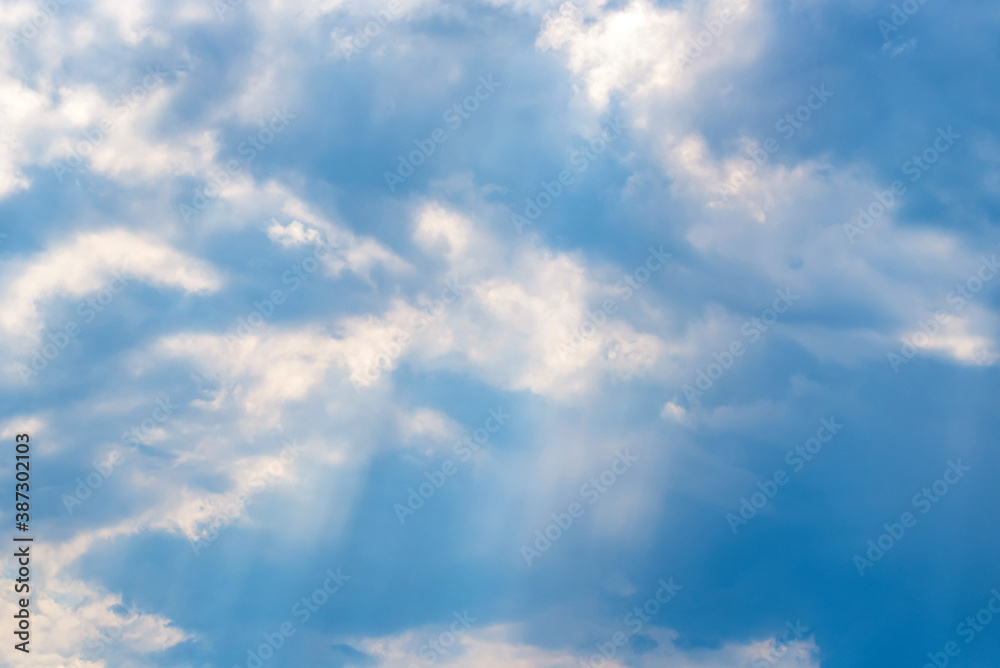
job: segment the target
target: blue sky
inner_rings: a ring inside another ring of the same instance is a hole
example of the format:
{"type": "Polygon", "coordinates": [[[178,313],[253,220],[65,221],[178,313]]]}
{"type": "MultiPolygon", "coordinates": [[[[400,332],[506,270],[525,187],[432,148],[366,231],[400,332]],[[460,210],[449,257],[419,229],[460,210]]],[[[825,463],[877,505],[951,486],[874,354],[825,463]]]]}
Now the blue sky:
{"type": "MultiPolygon", "coordinates": [[[[997,6],[979,2],[582,0],[209,2],[5,2],[0,24],[0,433],[32,435],[34,562],[32,655],[0,646],[0,663],[50,668],[304,666],[411,668],[415,666],[713,668],[994,665],[1000,657],[997,448],[1000,169],[997,6]]],[[[1,614],[13,615],[14,558],[4,556],[1,614]]],[[[0,478],[13,481],[12,456],[0,478]]]]}

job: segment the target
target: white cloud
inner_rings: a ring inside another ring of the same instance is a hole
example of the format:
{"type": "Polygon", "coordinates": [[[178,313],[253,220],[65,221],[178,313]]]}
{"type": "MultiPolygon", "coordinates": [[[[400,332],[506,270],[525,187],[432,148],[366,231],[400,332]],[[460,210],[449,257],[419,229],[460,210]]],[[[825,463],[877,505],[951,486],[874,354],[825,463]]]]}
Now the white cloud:
{"type": "Polygon", "coordinates": [[[377,264],[393,272],[405,272],[411,270],[410,266],[392,251],[379,242],[369,237],[361,237],[355,234],[341,222],[328,220],[282,186],[275,183],[267,183],[264,188],[263,199],[270,208],[280,210],[280,216],[293,219],[284,225],[274,218],[267,231],[270,239],[285,247],[312,247],[334,276],[346,269],[365,278],[377,264]]]}
{"type": "Polygon", "coordinates": [[[667,94],[679,97],[689,93],[696,80],[709,71],[740,59],[745,61],[753,59],[762,38],[759,20],[762,10],[743,0],[716,0],[665,7],[655,5],[647,0],[632,0],[622,8],[592,5],[581,7],[569,2],[547,16],[537,43],[540,49],[558,49],[565,52],[569,71],[579,79],[589,102],[600,109],[606,107],[613,94],[620,93],[627,99],[667,94]],[[689,45],[697,45],[700,32],[705,34],[710,43],[698,50],[698,56],[686,64],[682,60],[689,45]],[[720,24],[715,36],[706,29],[705,21],[720,24]],[[723,23],[722,16],[731,17],[723,23]]]}
{"type": "MultiPolygon", "coordinates": [[[[232,401],[241,402],[247,414],[277,425],[282,404],[302,399],[323,381],[330,369],[338,369],[342,380],[365,389],[383,382],[402,360],[423,369],[448,368],[476,376],[503,389],[524,390],[566,399],[596,389],[605,377],[616,381],[648,374],[672,347],[654,335],[635,331],[627,322],[610,316],[598,331],[571,348],[574,333],[586,322],[591,303],[605,298],[610,288],[589,276],[588,269],[573,257],[528,247],[508,261],[490,260],[494,254],[485,251],[501,244],[470,219],[437,205],[417,208],[415,236],[433,250],[443,238],[448,249],[458,242],[471,250],[448,262],[452,252],[446,250],[442,276],[425,281],[428,286],[414,304],[393,298],[380,316],[344,316],[330,332],[322,327],[297,325],[293,330],[265,324],[254,335],[229,343],[222,334],[176,334],[162,340],[157,348],[161,355],[192,358],[204,373],[222,380],[232,401]]],[[[317,243],[307,226],[294,223],[270,227],[271,237],[282,244],[317,243]]]]}
{"type": "Polygon", "coordinates": [[[662,407],[660,415],[663,419],[670,419],[682,425],[686,425],[690,423],[690,419],[685,408],[672,401],[669,401],[662,407]]]}
{"type": "MultiPolygon", "coordinates": [[[[0,198],[31,185],[22,168],[30,164],[51,168],[61,182],[72,183],[77,173],[86,168],[127,184],[147,183],[170,176],[198,174],[208,169],[217,150],[214,131],[201,128],[158,137],[156,126],[169,112],[170,106],[181,87],[168,82],[167,77],[175,77],[182,83],[186,76],[183,71],[168,72],[157,65],[129,72],[111,84],[103,83],[101,87],[86,81],[66,81],[59,74],[60,62],[48,63],[52,70],[42,70],[29,79],[8,60],[7,67],[0,66],[0,109],[6,122],[0,132],[0,198]]],[[[51,58],[54,53],[42,50],[53,34],[66,36],[63,13],[59,15],[22,49],[37,48],[43,59],[51,58]]],[[[60,43],[48,46],[67,58],[79,45],[60,43]]]]}
{"type": "Polygon", "coordinates": [[[446,209],[440,205],[431,203],[425,206],[417,213],[417,223],[414,235],[415,241],[429,252],[443,246],[446,256],[452,263],[467,252],[472,232],[470,222],[459,215],[446,209]]]}
{"type": "MultiPolygon", "coordinates": [[[[863,165],[835,165],[821,157],[792,162],[781,136],[752,138],[741,134],[722,138],[723,149],[713,149],[702,132],[702,120],[717,107],[730,104],[731,85],[763,52],[772,36],[770,8],[733,0],[659,7],[643,0],[632,0],[623,6],[578,7],[568,3],[546,19],[537,46],[560,52],[588,104],[599,113],[617,95],[636,145],[670,178],[673,197],[696,211],[683,235],[700,253],[737,262],[778,287],[790,286],[806,295],[801,303],[812,312],[829,305],[848,303],[883,314],[909,328],[895,332],[896,325],[849,329],[793,318],[781,330],[820,358],[848,364],[886,356],[917,322],[941,307],[950,281],[962,278],[954,268],[975,265],[973,249],[963,247],[956,235],[935,228],[896,224],[897,206],[892,206],[862,235],[849,240],[842,226],[855,218],[859,206],[868,206],[889,184],[877,183],[863,165]],[[713,36],[704,23],[729,11],[734,19],[713,36]],[[685,64],[679,54],[700,38],[704,44],[685,64]],[[761,149],[767,139],[780,139],[776,156],[761,149]],[[749,161],[750,153],[764,154],[767,160],[759,166],[749,161]]],[[[997,357],[993,316],[974,309],[962,314],[966,322],[945,329],[924,348],[961,363],[991,363],[997,357]]],[[[694,358],[713,352],[712,347],[696,341],[694,358]]],[[[709,320],[689,323],[689,331],[713,326],[709,320]]],[[[822,108],[809,123],[822,123],[822,108]]],[[[803,100],[815,90],[803,85],[803,100]]]]}
{"type": "MultiPolygon", "coordinates": [[[[647,627],[641,630],[658,644],[655,648],[641,655],[636,655],[626,648],[612,646],[615,652],[610,660],[595,652],[546,649],[518,641],[525,631],[521,625],[497,624],[482,628],[472,628],[449,636],[455,638],[454,645],[445,653],[435,651],[428,641],[437,641],[442,633],[450,634],[448,625],[410,630],[397,635],[351,641],[353,645],[375,659],[377,668],[407,668],[423,661],[430,652],[437,656],[435,663],[446,666],[457,665],[481,668],[575,668],[592,660],[594,665],[602,665],[606,668],[623,668],[627,665],[639,668],[659,668],[666,665],[682,668],[743,668],[755,659],[761,659],[771,668],[820,668],[815,655],[818,649],[812,640],[794,640],[787,644],[773,638],[744,644],[731,643],[717,649],[704,650],[676,648],[677,633],[666,629],[647,627]]],[[[626,627],[608,629],[595,640],[608,644],[614,633],[627,631],[626,627]]]]}
{"type": "Polygon", "coordinates": [[[46,428],[46,422],[39,416],[16,416],[8,419],[0,423],[0,438],[7,439],[13,439],[16,434],[28,434],[33,437],[46,428]]]}
{"type": "Polygon", "coordinates": [[[398,424],[403,441],[409,443],[418,439],[426,439],[436,443],[439,448],[449,448],[461,434],[461,428],[456,422],[440,411],[428,408],[418,408],[411,411],[401,411],[397,419],[398,424]]]}
{"type": "MultiPolygon", "coordinates": [[[[38,307],[47,300],[58,297],[78,298],[106,288],[118,272],[123,272],[128,279],[139,280],[158,287],[181,289],[190,293],[213,292],[221,286],[221,279],[215,269],[207,263],[183,254],[166,245],[160,240],[123,229],[107,229],[77,234],[74,238],[12,265],[6,273],[8,287],[0,298],[0,330],[9,336],[37,336],[44,323],[38,307]]],[[[115,282],[114,289],[120,292],[123,283],[115,282]]]]}
{"type": "MultiPolygon", "coordinates": [[[[107,668],[109,658],[124,656],[141,660],[144,655],[160,652],[189,639],[191,635],[175,627],[164,617],[137,609],[134,604],[126,604],[120,596],[110,594],[83,582],[38,574],[34,570],[30,602],[31,626],[30,665],[40,668],[107,668]]],[[[24,654],[13,648],[14,642],[4,642],[0,648],[0,663],[17,666],[24,661],[24,654]]],[[[18,609],[13,598],[5,597],[0,603],[0,614],[6,619],[13,619],[18,609]]],[[[15,584],[13,577],[0,577],[0,586],[13,593],[15,584]]],[[[9,566],[4,570],[12,570],[15,566],[9,566]]]]}

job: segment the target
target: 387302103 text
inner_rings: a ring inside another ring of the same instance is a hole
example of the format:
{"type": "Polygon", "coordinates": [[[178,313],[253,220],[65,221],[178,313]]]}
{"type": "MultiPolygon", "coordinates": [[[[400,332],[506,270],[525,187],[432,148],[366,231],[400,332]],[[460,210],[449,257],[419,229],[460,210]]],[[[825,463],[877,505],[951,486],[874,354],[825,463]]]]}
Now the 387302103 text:
{"type": "Polygon", "coordinates": [[[26,535],[29,530],[30,516],[30,435],[18,433],[15,437],[15,483],[14,492],[15,514],[15,527],[20,534],[13,537],[14,555],[17,561],[17,577],[14,581],[14,594],[20,597],[16,599],[15,627],[13,634],[15,638],[14,649],[29,654],[30,632],[30,613],[29,609],[30,579],[30,548],[34,538],[26,535]]]}

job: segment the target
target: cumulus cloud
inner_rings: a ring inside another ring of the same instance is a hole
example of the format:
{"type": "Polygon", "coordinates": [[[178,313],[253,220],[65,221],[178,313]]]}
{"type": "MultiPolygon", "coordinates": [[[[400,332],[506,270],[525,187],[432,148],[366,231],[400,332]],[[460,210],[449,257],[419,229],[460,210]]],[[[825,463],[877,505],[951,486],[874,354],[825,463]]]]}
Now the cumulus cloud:
{"type": "MultiPolygon", "coordinates": [[[[882,203],[892,178],[848,131],[840,87],[791,142],[774,125],[816,93],[819,73],[846,71],[870,84],[880,58],[905,71],[930,41],[923,34],[893,49],[864,45],[871,3],[798,3],[496,0],[481,5],[402,0],[367,48],[347,59],[341,49],[392,3],[379,0],[225,3],[63,3],[29,39],[5,41],[0,56],[0,202],[23,229],[4,229],[0,323],[4,352],[35,347],[67,300],[103,299],[117,273],[160,291],[172,314],[138,342],[107,337],[17,394],[0,387],[11,407],[0,436],[31,431],[41,469],[67,494],[109,454],[126,452],[118,434],[144,419],[127,413],[167,393],[185,413],[153,427],[82,509],[38,515],[48,539],[36,603],[41,665],[233,665],[276,619],[264,605],[232,615],[246,582],[209,577],[224,546],[190,565],[190,545],[211,545],[221,528],[272,546],[279,531],[296,533],[297,566],[334,556],[364,561],[350,610],[352,635],[330,650],[344,611],[333,604],[285,646],[282,661],[304,665],[364,653],[374,665],[407,666],[424,660],[423,645],[449,628],[434,621],[453,593],[434,576],[459,572],[460,594],[506,615],[460,633],[441,665],[575,667],[618,630],[606,601],[632,597],[647,562],[682,566],[704,589],[686,625],[712,624],[687,636],[654,623],[604,666],[715,668],[819,666],[817,643],[841,650],[861,625],[852,618],[839,627],[816,590],[797,591],[793,600],[829,623],[821,644],[807,636],[785,647],[764,628],[790,600],[786,563],[771,568],[775,544],[716,542],[711,526],[735,492],[730,483],[770,469],[799,415],[858,397],[882,421],[850,428],[885,433],[902,422],[885,403],[894,392],[860,387],[850,373],[892,377],[886,355],[907,350],[958,378],[1000,361],[992,281],[957,301],[953,292],[977,276],[991,209],[936,172],[902,198],[882,203]],[[608,116],[622,118],[629,131],[525,235],[511,233],[507,208],[556,160],[552,149],[574,143],[608,116]],[[621,448],[634,448],[641,461],[532,572],[519,559],[518,542],[546,525],[621,448]],[[477,76],[497,71],[504,88],[392,194],[378,176],[398,152],[429,132],[477,76]],[[391,505],[442,464],[482,412],[500,405],[517,417],[406,526],[398,526],[391,505]],[[217,627],[125,602],[116,589],[164,602],[161,582],[121,582],[94,565],[105,553],[141,564],[151,549],[206,588],[173,588],[173,611],[202,605],[217,627]],[[688,405],[680,388],[769,308],[777,289],[802,295],[700,406],[688,405]],[[294,267],[310,287],[242,332],[233,326],[294,267]],[[296,117],[252,162],[238,148],[261,119],[286,104],[296,117]],[[579,629],[542,636],[521,611],[554,603],[580,614],[579,629]],[[650,242],[671,280],[623,288],[644,265],[650,242]],[[399,598],[398,614],[370,613],[362,601],[378,600],[387,581],[399,598]],[[722,586],[702,569],[731,568],[731,559],[758,571],[722,586]],[[123,635],[103,657],[86,657],[88,640],[111,628],[123,635]],[[65,211],[96,211],[115,224],[65,223],[65,211]],[[882,210],[862,231],[845,227],[875,200],[882,210]],[[846,39],[866,67],[828,50],[833,37],[846,39]],[[281,459],[285,442],[303,446],[302,460],[281,459]],[[225,185],[215,183],[233,159],[240,168],[225,185]]],[[[831,497],[885,464],[856,449],[849,481],[836,478],[837,461],[796,483],[755,527],[770,538],[795,529],[782,560],[806,559],[832,573],[849,546],[795,523],[808,510],[850,533],[861,521],[831,497]]],[[[913,90],[850,103],[879,116],[916,113],[921,76],[902,76],[913,90]]],[[[968,182],[996,193],[996,143],[981,137],[968,141],[983,170],[968,182]]],[[[39,5],[16,0],[0,15],[0,32],[20,35],[39,5]]],[[[963,428],[907,445],[908,461],[951,446],[963,428]]],[[[236,560],[235,573],[274,572],[274,563],[255,551],[236,560]]],[[[916,420],[944,420],[933,392],[916,420]]],[[[295,571],[277,588],[295,602],[301,580],[295,571]]],[[[921,10],[943,35],[950,21],[929,5],[921,10]]],[[[968,415],[969,432],[990,433],[988,423],[968,415]]],[[[835,582],[860,602],[867,594],[835,582]]]]}
{"type": "MultiPolygon", "coordinates": [[[[661,7],[637,0],[624,5],[581,8],[569,3],[547,18],[537,45],[564,54],[566,65],[589,104],[601,111],[617,96],[636,133],[645,138],[648,154],[671,180],[671,193],[700,212],[688,222],[683,237],[698,250],[745,263],[762,279],[802,291],[813,307],[859,294],[871,308],[891,315],[896,327],[847,330],[836,325],[826,330],[810,322],[783,331],[819,357],[846,363],[883,357],[942,304],[951,282],[962,279],[954,268],[976,264],[976,252],[951,231],[899,224],[899,198],[858,164],[832,165],[825,156],[797,160],[785,147],[791,144],[778,132],[755,138],[739,132],[727,138],[725,150],[710,145],[701,120],[732,91],[730,84],[756,59],[763,59],[773,37],[771,9],[735,0],[661,7]],[[874,203],[882,212],[871,227],[859,215],[874,203]],[[919,279],[899,273],[903,263],[921,268],[919,279]]],[[[992,317],[971,308],[922,347],[960,363],[991,363],[996,357],[992,317]],[[961,333],[974,319],[978,337],[961,333]]],[[[813,124],[822,123],[823,108],[839,94],[823,85],[803,86],[800,95],[813,124]]],[[[776,114],[774,127],[794,131],[802,126],[801,118],[793,125],[776,114]]]]}
{"type": "MultiPolygon", "coordinates": [[[[38,308],[48,300],[60,297],[78,298],[100,290],[117,275],[163,288],[179,289],[189,293],[210,293],[220,288],[222,279],[218,271],[208,263],[175,250],[158,239],[121,228],[113,228],[78,234],[66,241],[54,244],[48,249],[18,262],[4,273],[9,277],[4,295],[0,299],[0,328],[8,337],[19,336],[36,337],[45,322],[38,308]]],[[[117,292],[122,289],[120,278],[115,287],[117,292]]]]}
{"type": "MultiPolygon", "coordinates": [[[[818,668],[820,664],[815,657],[817,648],[812,639],[773,638],[745,644],[729,644],[717,650],[683,650],[676,646],[677,633],[668,629],[646,627],[640,637],[644,646],[652,646],[651,650],[637,652],[628,646],[619,647],[609,640],[623,629],[607,629],[597,642],[607,646],[605,655],[596,652],[546,649],[517,640],[525,631],[520,625],[502,624],[470,629],[460,624],[453,623],[439,628],[432,626],[391,636],[354,641],[355,645],[372,659],[379,668],[407,668],[431,656],[441,665],[470,665],[486,667],[516,666],[526,668],[566,668],[584,665],[601,665],[616,668],[631,666],[650,668],[667,664],[684,668],[737,668],[752,664],[753,660],[775,668],[818,668]]],[[[456,619],[462,621],[463,615],[456,615],[456,619]]]]}
{"type": "MultiPolygon", "coordinates": [[[[415,210],[414,238],[420,245],[445,260],[438,276],[414,303],[394,299],[380,316],[343,317],[328,334],[319,328],[290,330],[266,325],[259,334],[234,342],[213,334],[182,334],[168,337],[159,346],[169,356],[191,356],[205,369],[241,387],[247,413],[274,416],[282,403],[303,397],[322,380],[327,369],[335,368],[358,388],[370,387],[380,382],[404,360],[423,368],[449,368],[475,374],[508,390],[526,390],[555,397],[569,397],[594,389],[603,377],[624,379],[649,373],[669,351],[680,349],[652,334],[637,331],[626,322],[608,316],[592,336],[582,335],[592,304],[611,293],[578,258],[527,247],[508,262],[485,261],[489,254],[476,252],[501,244],[472,219],[434,203],[415,210]]],[[[270,236],[282,244],[318,243],[319,235],[294,222],[286,226],[271,225],[270,236]]]]}
{"type": "MultiPolygon", "coordinates": [[[[144,610],[133,602],[125,602],[122,597],[81,582],[52,576],[35,579],[31,596],[31,629],[35,639],[44,638],[45,642],[37,645],[37,640],[29,644],[32,665],[44,668],[61,668],[70,665],[86,668],[104,668],[115,660],[130,660],[144,663],[146,656],[166,650],[190,639],[192,635],[173,625],[163,616],[144,610]]],[[[13,643],[5,643],[0,650],[0,659],[11,665],[23,660],[23,654],[12,647],[13,643]]],[[[0,601],[0,614],[12,619],[19,609],[13,600],[0,601]]],[[[14,592],[15,576],[0,577],[0,584],[14,592]]]]}

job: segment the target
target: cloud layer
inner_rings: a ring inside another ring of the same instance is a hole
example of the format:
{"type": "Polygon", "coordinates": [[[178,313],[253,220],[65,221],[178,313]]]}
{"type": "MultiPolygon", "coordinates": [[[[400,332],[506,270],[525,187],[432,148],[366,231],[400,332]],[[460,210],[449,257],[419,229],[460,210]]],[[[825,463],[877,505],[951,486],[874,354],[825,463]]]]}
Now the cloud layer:
{"type": "MultiPolygon", "coordinates": [[[[996,11],[972,2],[922,5],[903,20],[890,2],[585,1],[179,2],[8,3],[0,27],[0,341],[3,438],[32,434],[32,525],[40,548],[32,571],[33,659],[40,666],[432,666],[772,668],[921,665],[954,640],[970,666],[995,663],[1000,643],[986,626],[969,641],[956,625],[988,604],[995,583],[996,411],[998,344],[996,92],[996,11]],[[959,460],[970,470],[941,493],[942,473],[959,460]]],[[[16,561],[5,556],[1,585],[13,592],[16,561]]],[[[0,647],[0,664],[23,659],[9,644],[0,647]]],[[[9,457],[0,479],[14,480],[9,457]]]]}

